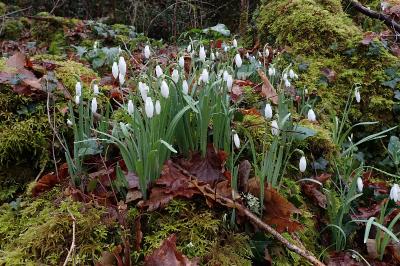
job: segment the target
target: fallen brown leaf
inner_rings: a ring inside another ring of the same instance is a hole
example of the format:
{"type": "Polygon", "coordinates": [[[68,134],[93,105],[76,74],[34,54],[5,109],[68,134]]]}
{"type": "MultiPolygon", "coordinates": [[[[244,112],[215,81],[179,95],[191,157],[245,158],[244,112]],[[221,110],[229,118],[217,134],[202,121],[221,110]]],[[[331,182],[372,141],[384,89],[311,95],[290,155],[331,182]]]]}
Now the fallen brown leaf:
{"type": "Polygon", "coordinates": [[[278,104],[278,95],[276,91],[270,82],[268,78],[265,74],[261,69],[259,69],[257,70],[260,77],[263,81],[261,95],[267,98],[267,100],[271,100],[272,103],[276,105],[278,104]]]}

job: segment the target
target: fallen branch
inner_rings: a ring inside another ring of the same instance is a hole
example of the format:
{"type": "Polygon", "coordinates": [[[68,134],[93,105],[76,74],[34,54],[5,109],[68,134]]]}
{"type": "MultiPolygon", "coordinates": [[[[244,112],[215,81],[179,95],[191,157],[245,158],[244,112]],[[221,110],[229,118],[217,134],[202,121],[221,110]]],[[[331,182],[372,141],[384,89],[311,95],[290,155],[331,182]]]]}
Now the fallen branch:
{"type": "Polygon", "coordinates": [[[219,194],[212,188],[208,185],[200,185],[196,182],[198,179],[187,171],[178,165],[175,166],[184,174],[192,178],[191,183],[198,188],[202,192],[204,196],[209,198],[225,206],[236,209],[245,216],[254,224],[259,228],[264,230],[271,234],[283,244],[290,250],[305,258],[307,260],[314,265],[321,266],[325,266],[325,264],[320,261],[310,252],[297,246],[297,245],[291,243],[286,239],[277,231],[273,228],[265,223],[248,209],[243,205],[223,196],[219,194]]]}
{"type": "Polygon", "coordinates": [[[400,25],[396,22],[388,15],[383,14],[379,12],[372,10],[362,5],[362,4],[355,0],[348,0],[348,4],[356,10],[365,15],[369,17],[383,21],[389,28],[393,29],[397,32],[400,32],[400,25]]]}
{"type": "Polygon", "coordinates": [[[72,231],[72,242],[66,258],[63,264],[63,266],[66,266],[68,263],[69,259],[72,254],[72,253],[75,249],[75,238],[76,224],[76,220],[72,213],[68,210],[69,213],[72,218],[73,222],[72,231]]]}

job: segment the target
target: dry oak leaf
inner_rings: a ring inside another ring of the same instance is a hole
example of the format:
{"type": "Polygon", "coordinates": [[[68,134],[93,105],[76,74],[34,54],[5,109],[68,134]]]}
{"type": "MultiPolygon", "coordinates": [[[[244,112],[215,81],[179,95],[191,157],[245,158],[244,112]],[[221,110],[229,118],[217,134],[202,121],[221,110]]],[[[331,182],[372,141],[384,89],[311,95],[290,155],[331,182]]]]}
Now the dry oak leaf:
{"type": "Polygon", "coordinates": [[[191,261],[184,255],[176,249],[176,236],[173,234],[167,238],[158,249],[154,250],[151,254],[145,257],[144,265],[147,266],[194,266],[198,265],[197,260],[191,261]]]}
{"type": "Polygon", "coordinates": [[[268,78],[264,72],[260,69],[257,70],[260,77],[263,81],[262,89],[261,94],[269,100],[274,104],[277,105],[278,103],[278,95],[276,91],[270,82],[268,78]]]}

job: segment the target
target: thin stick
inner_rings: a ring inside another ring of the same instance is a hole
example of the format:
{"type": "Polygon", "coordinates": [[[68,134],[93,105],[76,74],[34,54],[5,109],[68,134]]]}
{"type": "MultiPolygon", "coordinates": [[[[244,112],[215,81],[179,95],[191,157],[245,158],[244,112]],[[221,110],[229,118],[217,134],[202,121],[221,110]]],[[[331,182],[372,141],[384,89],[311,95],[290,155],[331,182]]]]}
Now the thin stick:
{"type": "Polygon", "coordinates": [[[74,251],[76,246],[75,245],[75,240],[76,224],[76,220],[73,214],[68,210],[69,213],[73,220],[72,233],[72,242],[69,251],[65,260],[63,264],[63,266],[66,266],[70,257],[71,256],[73,251],[74,251]]]}

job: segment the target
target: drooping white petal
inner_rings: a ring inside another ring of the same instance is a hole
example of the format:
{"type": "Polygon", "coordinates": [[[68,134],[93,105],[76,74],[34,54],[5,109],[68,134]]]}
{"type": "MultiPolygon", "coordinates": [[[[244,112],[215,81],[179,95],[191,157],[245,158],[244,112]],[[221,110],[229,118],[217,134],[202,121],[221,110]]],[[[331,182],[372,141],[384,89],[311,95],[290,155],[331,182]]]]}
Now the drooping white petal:
{"type": "Polygon", "coordinates": [[[275,68],[273,67],[275,66],[270,66],[268,70],[269,77],[270,76],[275,76],[276,72],[275,68]]]}
{"type": "Polygon", "coordinates": [[[155,71],[156,71],[156,75],[157,77],[158,78],[163,75],[163,71],[159,65],[157,65],[155,71]]]}
{"type": "Polygon", "coordinates": [[[389,198],[395,201],[395,202],[399,201],[399,198],[400,188],[398,184],[394,184],[391,189],[390,191],[389,198]]]}
{"type": "Polygon", "coordinates": [[[147,44],[144,49],[144,55],[146,59],[149,59],[151,54],[150,48],[147,44]]]}
{"type": "Polygon", "coordinates": [[[127,68],[126,63],[124,57],[120,56],[119,58],[118,67],[119,73],[123,75],[125,78],[127,68]]]}
{"type": "Polygon", "coordinates": [[[233,79],[232,75],[228,75],[226,80],[227,86],[229,93],[232,89],[233,83],[233,79]]]}
{"type": "Polygon", "coordinates": [[[363,189],[363,182],[361,177],[358,177],[357,180],[357,189],[359,193],[362,193],[363,189]]]}
{"type": "Polygon", "coordinates": [[[131,115],[133,114],[134,110],[134,106],[132,100],[129,100],[128,103],[128,114],[131,115]]]}
{"type": "Polygon", "coordinates": [[[77,95],[75,97],[75,102],[78,106],[80,102],[80,97],[81,96],[77,95]]]}
{"type": "Polygon", "coordinates": [[[271,131],[272,135],[279,135],[280,132],[278,124],[276,120],[272,120],[274,121],[271,121],[271,131]]]}
{"type": "Polygon", "coordinates": [[[207,69],[203,69],[202,73],[200,77],[200,80],[204,82],[204,83],[208,83],[209,78],[209,74],[207,69]]]}
{"type": "Polygon", "coordinates": [[[69,127],[73,126],[73,124],[71,120],[69,119],[67,119],[67,124],[69,127]]]}
{"type": "Polygon", "coordinates": [[[177,69],[174,69],[171,76],[172,79],[176,84],[179,80],[179,73],[177,69]]]}
{"type": "Polygon", "coordinates": [[[125,76],[121,73],[120,72],[118,76],[119,80],[119,84],[122,86],[124,84],[125,80],[125,76]]]}
{"type": "Polygon", "coordinates": [[[81,96],[82,92],[82,87],[81,82],[77,82],[75,86],[75,95],[77,96],[81,96]]]}
{"type": "Polygon", "coordinates": [[[146,100],[148,92],[149,92],[149,87],[145,84],[141,82],[139,82],[139,85],[138,85],[141,96],[144,102],[146,100]]]}
{"type": "Polygon", "coordinates": [[[118,67],[118,66],[117,62],[114,62],[112,68],[112,74],[115,80],[116,78],[117,80],[119,72],[118,67]]]}
{"type": "Polygon", "coordinates": [[[226,81],[229,75],[229,73],[225,70],[224,69],[223,76],[223,80],[226,81]]]}
{"type": "Polygon", "coordinates": [[[238,46],[237,40],[235,39],[233,39],[232,44],[233,47],[237,48],[238,46]]]}
{"type": "Polygon", "coordinates": [[[159,115],[161,112],[161,107],[160,102],[161,101],[157,100],[155,105],[155,109],[156,115],[159,115]]]}
{"type": "Polygon", "coordinates": [[[93,98],[91,102],[91,109],[92,113],[96,113],[97,111],[97,99],[95,98],[93,98]]]}
{"type": "Polygon", "coordinates": [[[97,84],[94,84],[93,89],[94,95],[98,95],[99,93],[99,88],[97,84]]]}
{"type": "Polygon", "coordinates": [[[148,118],[152,118],[154,114],[154,107],[153,102],[151,98],[152,97],[147,97],[145,103],[145,111],[146,115],[148,118]]]}
{"type": "Polygon", "coordinates": [[[238,68],[240,68],[242,64],[242,60],[240,54],[236,54],[235,57],[235,63],[238,68]]]}
{"type": "Polygon", "coordinates": [[[289,80],[287,79],[285,79],[285,85],[288,89],[291,85],[291,84],[289,80]]]}
{"type": "Polygon", "coordinates": [[[302,156],[300,159],[299,164],[299,168],[300,172],[305,172],[307,165],[307,164],[305,156],[302,156]]]}
{"type": "Polygon", "coordinates": [[[356,88],[355,91],[355,98],[358,104],[359,102],[360,104],[361,98],[361,96],[358,88],[356,88]]]}
{"type": "Polygon", "coordinates": [[[273,111],[271,105],[268,103],[267,103],[264,110],[265,116],[267,119],[271,119],[273,116],[273,111]]]}
{"type": "Polygon", "coordinates": [[[270,52],[267,46],[264,51],[265,58],[266,56],[268,58],[270,54],[270,52]]]}
{"type": "Polygon", "coordinates": [[[192,47],[190,43],[187,47],[187,52],[190,53],[191,53],[192,47]]]}
{"type": "Polygon", "coordinates": [[[182,68],[184,68],[184,65],[185,61],[183,56],[182,55],[179,59],[179,66],[182,68]]]}
{"type": "Polygon", "coordinates": [[[188,82],[185,80],[183,80],[182,86],[182,90],[183,94],[187,95],[189,91],[189,89],[188,82]]]}
{"type": "Polygon", "coordinates": [[[215,60],[215,56],[214,52],[211,52],[210,57],[210,58],[213,62],[215,60]]]}
{"type": "Polygon", "coordinates": [[[307,116],[308,120],[311,122],[315,122],[316,120],[316,116],[314,111],[312,110],[314,109],[309,109],[307,116]]]}
{"type": "Polygon", "coordinates": [[[235,147],[238,149],[240,148],[240,141],[239,137],[237,133],[236,132],[233,136],[233,139],[235,147]]]}
{"type": "Polygon", "coordinates": [[[293,79],[295,78],[295,73],[292,68],[291,70],[290,68],[289,72],[289,76],[292,80],[293,79]]]}
{"type": "Polygon", "coordinates": [[[204,62],[206,58],[206,54],[204,46],[200,46],[199,55],[199,59],[204,62]]]}
{"type": "Polygon", "coordinates": [[[168,98],[169,94],[169,88],[167,83],[164,79],[161,84],[161,94],[164,98],[168,98]]]}

